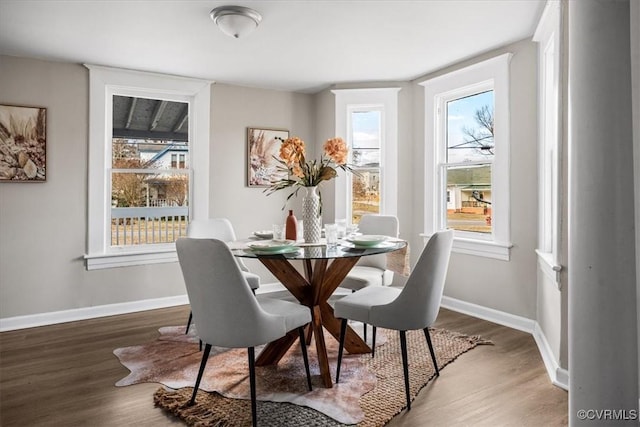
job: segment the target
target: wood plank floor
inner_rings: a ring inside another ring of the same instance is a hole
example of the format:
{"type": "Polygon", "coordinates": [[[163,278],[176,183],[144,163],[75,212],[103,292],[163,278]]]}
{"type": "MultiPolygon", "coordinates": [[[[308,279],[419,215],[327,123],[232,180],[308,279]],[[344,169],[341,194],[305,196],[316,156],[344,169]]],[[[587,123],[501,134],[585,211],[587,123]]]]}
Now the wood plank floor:
{"type": "MultiPolygon", "coordinates": [[[[176,307],[71,323],[0,333],[0,426],[165,426],[182,424],[153,406],[152,394],[159,386],[155,384],[142,384],[125,387],[114,387],[115,382],[127,375],[129,371],[122,366],[112,352],[115,348],[134,345],[155,340],[158,327],[184,324],[189,312],[188,306],[176,307]]],[[[550,383],[533,338],[528,334],[442,309],[435,326],[492,339],[494,345],[483,345],[462,356],[442,371],[440,376],[421,391],[412,407],[392,420],[388,426],[567,426],[567,393],[550,383]]]]}

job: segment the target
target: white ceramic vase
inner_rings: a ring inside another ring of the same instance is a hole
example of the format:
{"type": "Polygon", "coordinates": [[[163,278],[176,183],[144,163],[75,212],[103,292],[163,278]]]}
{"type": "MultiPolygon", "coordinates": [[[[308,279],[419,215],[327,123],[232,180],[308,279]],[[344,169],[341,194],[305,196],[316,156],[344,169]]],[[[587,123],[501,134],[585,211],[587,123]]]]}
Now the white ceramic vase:
{"type": "Polygon", "coordinates": [[[317,186],[312,187],[305,187],[306,193],[302,200],[303,233],[305,243],[319,243],[321,236],[320,196],[317,193],[317,186]]]}

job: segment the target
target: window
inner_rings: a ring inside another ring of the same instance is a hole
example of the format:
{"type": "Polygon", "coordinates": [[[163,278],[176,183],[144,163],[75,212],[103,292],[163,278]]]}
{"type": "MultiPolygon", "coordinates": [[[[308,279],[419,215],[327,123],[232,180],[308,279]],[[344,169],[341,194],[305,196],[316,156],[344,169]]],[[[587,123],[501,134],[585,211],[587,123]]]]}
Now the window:
{"type": "Polygon", "coordinates": [[[538,264],[543,272],[559,287],[561,266],[560,255],[560,233],[561,175],[560,171],[562,155],[561,145],[560,74],[560,33],[561,29],[560,18],[560,2],[547,2],[533,40],[539,43],[539,139],[538,146],[539,204],[538,221],[539,225],[538,238],[538,264]]]}
{"type": "Polygon", "coordinates": [[[350,112],[351,133],[350,138],[351,144],[351,157],[350,161],[356,173],[348,176],[350,194],[346,197],[351,201],[347,206],[350,211],[349,217],[354,224],[358,223],[363,214],[381,214],[381,197],[380,190],[381,172],[382,110],[368,110],[356,109],[350,112]]]}
{"type": "Polygon", "coordinates": [[[450,228],[460,231],[487,234],[492,232],[491,174],[495,148],[493,131],[494,125],[494,93],[492,89],[477,93],[478,87],[471,94],[463,97],[445,101],[444,116],[446,122],[445,151],[442,160],[438,165],[440,174],[445,177],[447,200],[444,228],[450,228]]]}
{"type": "Polygon", "coordinates": [[[340,174],[336,180],[336,201],[335,218],[347,218],[350,223],[357,224],[363,214],[379,214],[396,215],[397,207],[397,94],[400,88],[377,88],[375,89],[354,89],[332,90],[336,97],[336,135],[344,136],[350,148],[350,157],[349,162],[357,172],[356,174],[340,174]]]}
{"type": "Polygon", "coordinates": [[[87,269],[93,269],[176,261],[174,241],[185,232],[189,219],[195,217],[208,217],[208,160],[210,82],[93,66],[87,66],[90,71],[89,213],[87,269]],[[191,171],[189,158],[195,159],[191,171]]]}
{"type": "Polygon", "coordinates": [[[455,230],[454,251],[505,260],[509,260],[510,237],[509,222],[509,117],[508,70],[511,54],[506,54],[420,83],[425,87],[425,142],[426,146],[425,181],[425,233],[427,237],[437,230],[450,228],[455,230]]]}
{"type": "Polygon", "coordinates": [[[191,174],[184,167],[185,152],[189,151],[188,124],[188,103],[114,95],[113,102],[111,151],[112,161],[110,174],[111,204],[111,246],[155,245],[174,242],[177,238],[185,235],[189,216],[189,196],[191,184],[191,174]],[[178,168],[178,158],[181,159],[180,171],[174,170],[178,168]]]}

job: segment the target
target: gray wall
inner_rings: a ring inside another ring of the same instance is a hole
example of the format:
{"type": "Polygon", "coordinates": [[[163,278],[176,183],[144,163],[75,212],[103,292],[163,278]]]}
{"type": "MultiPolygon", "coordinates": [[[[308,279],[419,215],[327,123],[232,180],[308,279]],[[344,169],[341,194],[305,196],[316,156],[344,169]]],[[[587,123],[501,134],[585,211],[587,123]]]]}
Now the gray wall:
{"type": "MultiPolygon", "coordinates": [[[[0,90],[6,103],[48,107],[48,181],[43,184],[1,184],[0,189],[0,318],[184,294],[184,287],[177,264],[167,264],[123,268],[86,272],[81,256],[85,251],[86,232],[88,101],[88,73],[83,66],[2,56],[0,67],[0,90]]],[[[508,51],[514,53],[511,65],[511,118],[512,240],[514,244],[511,262],[506,262],[459,254],[453,254],[445,295],[529,318],[535,318],[536,296],[536,208],[536,145],[536,48],[533,42],[521,42],[446,69],[442,73],[508,51]]],[[[284,220],[285,212],[281,210],[287,192],[266,197],[260,189],[246,188],[246,126],[261,126],[287,129],[307,141],[318,141],[314,150],[327,138],[335,135],[333,96],[328,90],[314,95],[297,94],[224,85],[212,85],[211,160],[211,216],[226,216],[233,220],[238,236],[246,236],[255,228],[269,228],[274,221],[284,220]]],[[[422,248],[423,214],[424,109],[423,90],[417,83],[433,73],[409,83],[387,84],[403,87],[399,94],[399,214],[402,236],[410,240],[414,261],[422,248]]],[[[324,183],[325,203],[330,203],[333,183],[324,183]]],[[[257,270],[267,282],[271,276],[255,262],[250,267],[257,270]]],[[[331,205],[325,205],[325,219],[333,221],[331,205]]]]}
{"type": "MultiPolygon", "coordinates": [[[[82,65],[0,56],[0,103],[47,107],[47,183],[0,183],[0,318],[173,296],[186,294],[178,263],[86,271],[82,257],[86,250],[87,220],[88,73],[82,65]]],[[[211,159],[211,216],[227,216],[234,222],[239,236],[245,236],[258,227],[269,228],[274,221],[284,221],[285,212],[281,210],[286,194],[278,194],[267,197],[258,189],[246,187],[246,126],[259,126],[289,129],[303,138],[311,138],[315,135],[312,124],[313,98],[307,95],[220,85],[212,85],[211,159]]]]}

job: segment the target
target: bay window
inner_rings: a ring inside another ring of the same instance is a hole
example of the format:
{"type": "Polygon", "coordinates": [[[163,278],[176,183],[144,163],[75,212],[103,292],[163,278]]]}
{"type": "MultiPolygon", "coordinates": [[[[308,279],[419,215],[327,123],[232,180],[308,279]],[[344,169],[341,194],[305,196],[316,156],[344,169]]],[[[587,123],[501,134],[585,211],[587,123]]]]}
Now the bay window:
{"type": "Polygon", "coordinates": [[[505,260],[509,259],[510,240],[509,193],[509,86],[508,70],[511,54],[505,54],[423,82],[425,92],[425,235],[429,236],[436,231],[448,228],[456,230],[453,251],[505,260]]]}
{"type": "Polygon", "coordinates": [[[336,98],[336,135],[344,135],[350,150],[349,162],[353,167],[355,174],[340,174],[336,180],[335,218],[346,218],[348,223],[357,224],[363,214],[374,214],[397,215],[397,94],[400,88],[375,88],[373,89],[350,89],[332,90],[336,98]]]}

